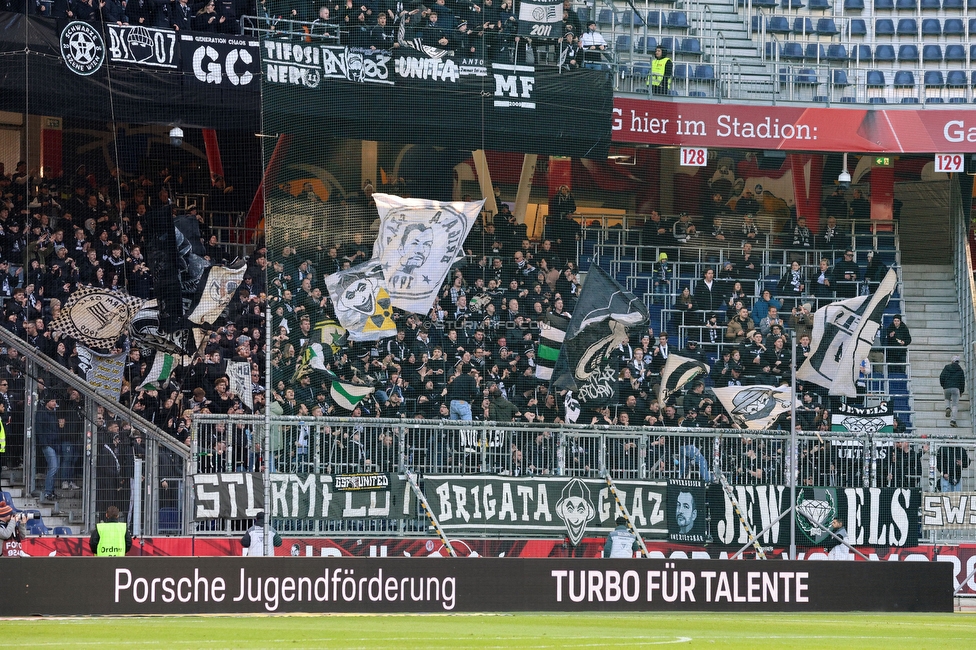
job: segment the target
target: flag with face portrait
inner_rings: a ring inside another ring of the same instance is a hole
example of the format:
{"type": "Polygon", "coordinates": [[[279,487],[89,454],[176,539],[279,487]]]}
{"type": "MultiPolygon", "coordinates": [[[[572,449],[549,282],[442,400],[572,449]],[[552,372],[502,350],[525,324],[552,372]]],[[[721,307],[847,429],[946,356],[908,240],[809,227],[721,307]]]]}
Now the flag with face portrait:
{"type": "Polygon", "coordinates": [[[392,302],[384,279],[382,265],[374,260],[326,276],[325,282],[339,322],[345,329],[351,341],[373,341],[396,335],[396,326],[393,320],[392,302]]]}
{"type": "Polygon", "coordinates": [[[791,407],[792,391],[790,387],[776,387],[759,385],[740,387],[714,388],[713,391],[727,412],[734,427],[739,429],[766,430],[784,413],[788,413],[791,407]]]}
{"type": "Polygon", "coordinates": [[[853,397],[857,395],[856,384],[859,374],[859,362],[867,357],[881,324],[881,320],[897,281],[895,270],[890,270],[873,294],[834,302],[815,311],[810,354],[795,374],[798,380],[811,382],[827,388],[830,395],[853,397]]]}
{"type": "Polygon", "coordinates": [[[668,536],[669,541],[692,543],[706,543],[707,539],[707,516],[706,485],[703,481],[673,479],[668,481],[667,492],[666,492],[668,536]]]}
{"type": "Polygon", "coordinates": [[[484,201],[470,202],[442,202],[423,199],[408,199],[375,192],[372,197],[375,201],[380,218],[379,232],[375,242],[371,261],[381,264],[383,277],[393,306],[408,312],[424,314],[430,310],[438,296],[438,292],[450,268],[464,253],[462,246],[484,205],[484,201]]]}

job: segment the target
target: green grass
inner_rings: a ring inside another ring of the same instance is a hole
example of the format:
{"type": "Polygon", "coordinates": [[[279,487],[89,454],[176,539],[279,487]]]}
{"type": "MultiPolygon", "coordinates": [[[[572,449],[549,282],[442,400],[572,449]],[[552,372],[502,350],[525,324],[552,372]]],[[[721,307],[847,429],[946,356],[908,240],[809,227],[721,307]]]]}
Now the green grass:
{"type": "Polygon", "coordinates": [[[142,647],[219,649],[224,648],[423,648],[427,649],[536,647],[541,648],[631,648],[664,646],[726,648],[875,648],[892,649],[949,648],[955,650],[972,646],[976,637],[976,616],[968,614],[756,614],[651,614],[379,616],[308,615],[231,617],[227,616],[0,620],[0,633],[8,642],[33,648],[138,648],[142,647]]]}

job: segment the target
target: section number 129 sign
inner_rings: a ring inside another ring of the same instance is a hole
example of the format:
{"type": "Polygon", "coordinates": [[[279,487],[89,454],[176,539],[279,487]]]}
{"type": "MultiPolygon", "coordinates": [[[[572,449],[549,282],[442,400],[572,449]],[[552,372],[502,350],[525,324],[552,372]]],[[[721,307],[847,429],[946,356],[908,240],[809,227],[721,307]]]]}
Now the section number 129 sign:
{"type": "Polygon", "coordinates": [[[706,165],[708,160],[707,152],[707,148],[693,147],[682,147],[680,150],[680,166],[686,166],[701,167],[706,165]]]}
{"type": "Polygon", "coordinates": [[[935,154],[935,173],[960,173],[964,171],[964,156],[961,154],[935,154]]]}

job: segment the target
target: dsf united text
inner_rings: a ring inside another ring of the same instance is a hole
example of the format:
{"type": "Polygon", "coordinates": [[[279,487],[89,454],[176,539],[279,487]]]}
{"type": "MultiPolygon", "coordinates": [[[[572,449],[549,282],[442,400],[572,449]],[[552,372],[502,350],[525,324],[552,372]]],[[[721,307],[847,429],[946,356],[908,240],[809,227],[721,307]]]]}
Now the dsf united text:
{"type": "Polygon", "coordinates": [[[239,583],[229,593],[224,576],[202,577],[198,568],[194,569],[192,576],[134,577],[129,569],[117,568],[115,572],[114,603],[120,603],[124,597],[135,602],[189,603],[222,602],[232,593],[237,592],[231,602],[260,602],[267,611],[277,611],[282,603],[303,602],[335,603],[390,602],[438,602],[445,610],[453,610],[456,603],[456,581],[454,577],[415,576],[405,577],[384,576],[381,568],[371,575],[357,576],[354,569],[325,569],[322,576],[248,576],[244,568],[240,568],[239,583]]]}
{"type": "Polygon", "coordinates": [[[741,602],[768,603],[808,602],[808,572],[782,571],[695,571],[674,569],[672,563],[668,563],[665,570],[649,570],[644,573],[634,570],[621,571],[611,570],[553,570],[550,575],[555,578],[556,602],[563,602],[567,599],[572,602],[637,602],[640,598],[650,602],[661,600],[671,603],[676,602],[736,603],[741,602]]]}

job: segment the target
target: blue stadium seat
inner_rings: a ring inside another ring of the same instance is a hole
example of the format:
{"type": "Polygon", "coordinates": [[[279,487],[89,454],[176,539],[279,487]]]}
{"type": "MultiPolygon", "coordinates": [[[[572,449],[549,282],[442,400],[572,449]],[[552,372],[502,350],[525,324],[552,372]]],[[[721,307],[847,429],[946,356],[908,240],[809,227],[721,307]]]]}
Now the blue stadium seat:
{"type": "Polygon", "coordinates": [[[845,96],[840,98],[840,102],[843,103],[856,103],[857,101],[856,97],[849,96],[845,96]]]}
{"type": "Polygon", "coordinates": [[[9,491],[0,491],[0,500],[6,502],[12,509],[14,513],[21,512],[15,505],[13,497],[9,491]]]}
{"type": "Polygon", "coordinates": [[[879,70],[868,70],[866,76],[866,87],[883,87],[886,85],[886,81],[884,72],[879,70]]]}
{"type": "Polygon", "coordinates": [[[813,11],[826,11],[832,9],[830,2],[827,0],[809,0],[808,5],[808,10],[813,11]]]}
{"type": "Polygon", "coordinates": [[[818,83],[816,72],[811,68],[800,68],[797,72],[794,78],[795,83],[800,84],[813,85],[818,83]]]}
{"type": "Polygon", "coordinates": [[[641,81],[645,80],[650,75],[650,63],[640,61],[634,63],[632,70],[633,77],[641,81]]]}
{"type": "Polygon", "coordinates": [[[683,63],[678,63],[673,66],[673,78],[682,80],[690,78],[693,74],[693,66],[683,63]]]}
{"type": "Polygon", "coordinates": [[[590,17],[590,7],[583,6],[576,9],[576,13],[581,25],[586,26],[589,21],[590,17]]]}
{"type": "Polygon", "coordinates": [[[53,530],[53,535],[72,535],[73,533],[72,528],[65,526],[56,526],[53,530]]]}
{"type": "Polygon", "coordinates": [[[896,10],[901,11],[916,11],[918,4],[918,0],[896,0],[895,6],[896,10]]]}
{"type": "Polygon", "coordinates": [[[877,19],[875,23],[875,36],[895,36],[894,20],[887,18],[882,19],[877,19]]]}
{"type": "Polygon", "coordinates": [[[775,59],[779,54],[781,57],[782,50],[782,46],[778,43],[767,41],[764,48],[766,58],[771,59],[775,59]]]}
{"type": "Polygon", "coordinates": [[[912,18],[903,18],[898,20],[896,32],[898,36],[916,36],[918,33],[918,24],[916,20],[912,18]]]}
{"type": "Polygon", "coordinates": [[[945,85],[945,80],[942,71],[938,70],[928,70],[924,72],[923,83],[926,87],[941,87],[945,85]]]}
{"type": "Polygon", "coordinates": [[[874,7],[875,11],[894,11],[894,0],[874,0],[874,7]]]}
{"type": "Polygon", "coordinates": [[[833,69],[832,71],[833,85],[837,87],[846,87],[851,85],[848,79],[847,72],[842,69],[833,69]]]}
{"type": "Polygon", "coordinates": [[[971,36],[976,36],[976,18],[970,18],[969,23],[969,32],[971,36]]]}
{"type": "Polygon", "coordinates": [[[651,54],[653,53],[657,43],[656,38],[652,36],[648,36],[646,37],[642,36],[638,38],[637,47],[637,52],[651,54]]]}
{"type": "Polygon", "coordinates": [[[784,10],[797,9],[803,8],[805,6],[802,0],[781,0],[781,6],[784,10]]]}
{"type": "Polygon", "coordinates": [[[849,31],[851,37],[857,36],[862,37],[867,35],[867,29],[865,19],[851,19],[849,31]]]}
{"type": "Polygon", "coordinates": [[[947,44],[946,46],[943,60],[947,62],[954,61],[959,61],[966,62],[966,51],[964,45],[956,43],[957,44],[947,44]]]}
{"type": "Polygon", "coordinates": [[[41,519],[28,519],[26,523],[26,529],[28,534],[37,536],[40,535],[49,534],[51,531],[41,519]]]}
{"type": "Polygon", "coordinates": [[[829,102],[829,98],[827,96],[821,95],[814,95],[812,99],[813,102],[825,103],[829,102]]]}
{"type": "Polygon", "coordinates": [[[894,77],[893,86],[897,88],[910,88],[915,86],[915,82],[914,73],[910,70],[897,70],[894,77]]]}
{"type": "Polygon", "coordinates": [[[679,42],[677,38],[673,37],[662,37],[658,43],[659,46],[663,48],[667,52],[672,53],[676,51],[678,47],[679,42]]]}
{"type": "Polygon", "coordinates": [[[965,36],[965,26],[962,19],[956,18],[948,18],[944,20],[942,32],[944,36],[965,36]]]}
{"type": "Polygon", "coordinates": [[[832,18],[821,18],[817,20],[816,33],[821,36],[832,36],[840,33],[840,31],[832,18]]]}
{"type": "Polygon", "coordinates": [[[934,44],[928,44],[923,46],[922,53],[922,58],[923,62],[933,62],[938,63],[942,61],[943,54],[941,46],[934,44]]]}
{"type": "Polygon", "coordinates": [[[863,11],[865,7],[864,0],[844,0],[844,12],[853,11],[863,11]]]}
{"type": "Polygon", "coordinates": [[[890,62],[894,62],[896,59],[894,47],[891,45],[883,44],[877,46],[874,57],[875,61],[890,62]]]}
{"type": "Polygon", "coordinates": [[[918,47],[913,44],[903,44],[899,46],[897,57],[898,61],[902,63],[907,62],[917,62],[919,57],[918,47]]]}
{"type": "Polygon", "coordinates": [[[597,22],[599,26],[603,27],[605,26],[607,27],[612,26],[613,23],[614,13],[612,9],[601,9],[598,14],[597,22]]]}
{"type": "Polygon", "coordinates": [[[814,34],[813,24],[811,19],[807,17],[796,17],[793,22],[793,31],[797,36],[804,35],[810,35],[814,34]]]}
{"type": "Polygon", "coordinates": [[[623,11],[618,15],[617,24],[624,27],[636,26],[642,26],[643,17],[629,9],[623,11]]]}
{"type": "Polygon", "coordinates": [[[922,20],[921,29],[922,36],[930,36],[939,37],[942,33],[942,26],[940,20],[936,18],[927,18],[922,20]]]}
{"type": "Polygon", "coordinates": [[[948,103],[953,104],[964,104],[968,103],[968,101],[966,97],[953,97],[949,99],[948,103]]]}
{"type": "Polygon", "coordinates": [[[900,99],[900,103],[905,104],[919,104],[919,97],[904,97],[900,99]]]}
{"type": "Polygon", "coordinates": [[[810,43],[806,45],[803,59],[809,61],[819,61],[826,58],[826,52],[824,46],[819,43],[810,43]]]}
{"type": "Polygon", "coordinates": [[[752,4],[754,8],[755,7],[766,8],[772,9],[777,7],[779,3],[778,0],[753,0],[752,4]]]}
{"type": "Polygon", "coordinates": [[[767,30],[768,33],[784,34],[788,34],[792,32],[788,19],[783,16],[773,16],[769,18],[767,30]]]}
{"type": "Polygon", "coordinates": [[[786,60],[803,60],[803,48],[801,44],[796,42],[787,42],[782,45],[782,48],[780,58],[786,60]]]}
{"type": "Polygon", "coordinates": [[[707,95],[705,91],[699,90],[690,90],[688,94],[689,97],[697,97],[702,98],[707,97],[707,95]]]}
{"type": "Polygon", "coordinates": [[[162,532],[179,531],[180,527],[180,518],[178,508],[162,507],[159,510],[159,530],[162,532]]]}
{"type": "Polygon", "coordinates": [[[701,44],[698,38],[686,38],[681,41],[679,52],[684,54],[697,55],[701,56],[702,52],[701,44]]]}
{"type": "Polygon", "coordinates": [[[871,97],[867,100],[869,104],[886,104],[887,102],[886,98],[884,97],[871,97]]]}
{"type": "Polygon", "coordinates": [[[942,104],[946,101],[941,97],[928,97],[924,100],[926,104],[942,104]]]}
{"type": "Polygon", "coordinates": [[[972,61],[976,61],[976,44],[972,44],[974,45],[970,45],[969,54],[971,62],[972,61]]]}
{"type": "Polygon", "coordinates": [[[946,73],[946,86],[954,88],[963,88],[967,86],[967,76],[965,71],[961,70],[951,70],[946,73]]]}
{"type": "Polygon", "coordinates": [[[631,46],[632,40],[630,34],[620,34],[616,37],[615,46],[615,51],[619,54],[625,52],[629,52],[631,46]]]}
{"type": "Polygon", "coordinates": [[[695,74],[695,79],[702,81],[715,81],[715,75],[714,68],[712,65],[704,64],[696,67],[695,74]]]}
{"type": "MultiPolygon", "coordinates": [[[[944,0],[942,3],[942,9],[948,12],[952,12],[961,11],[964,6],[963,0],[944,0]]],[[[937,0],[922,0],[922,10],[929,8],[925,5],[928,3],[933,3],[937,6],[938,4],[937,0]]]]}
{"type": "Polygon", "coordinates": [[[667,27],[670,29],[688,29],[689,27],[687,16],[683,11],[675,11],[668,14],[668,18],[667,27]]]}
{"type": "Polygon", "coordinates": [[[767,32],[768,30],[768,20],[764,17],[756,15],[753,15],[751,21],[751,27],[752,31],[760,31],[760,25],[765,26],[767,32]],[[764,22],[760,23],[760,18],[762,18],[764,22]]]}
{"type": "Polygon", "coordinates": [[[647,26],[652,27],[660,27],[664,21],[663,15],[664,16],[663,12],[655,10],[650,10],[652,11],[648,11],[646,19],[647,26]]]}
{"type": "Polygon", "coordinates": [[[848,54],[844,45],[842,44],[831,44],[827,46],[826,59],[829,61],[844,61],[848,58],[848,54]]]}
{"type": "Polygon", "coordinates": [[[850,61],[870,62],[872,59],[872,50],[870,45],[864,44],[859,44],[852,47],[850,54],[850,61]]]}
{"type": "Polygon", "coordinates": [[[972,73],[971,78],[971,85],[975,87],[976,87],[976,71],[975,69],[972,73]]]}

